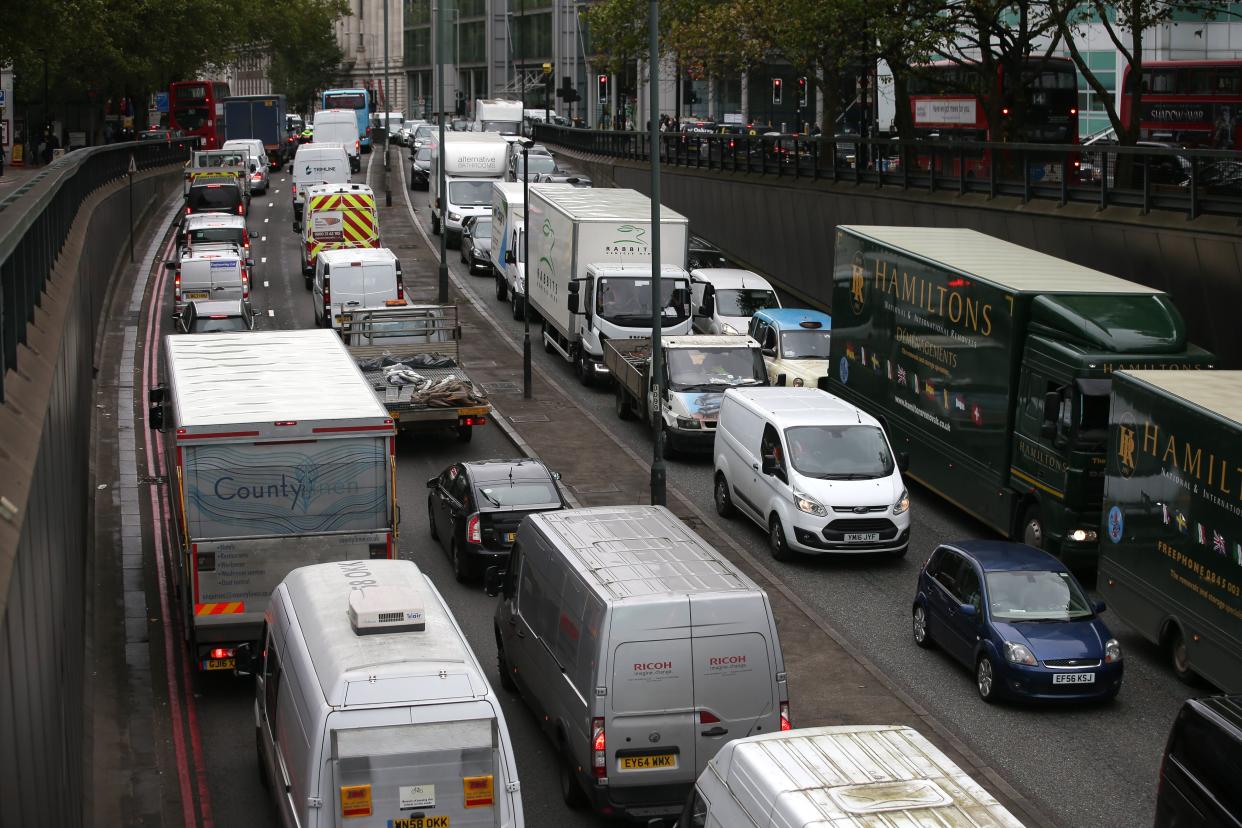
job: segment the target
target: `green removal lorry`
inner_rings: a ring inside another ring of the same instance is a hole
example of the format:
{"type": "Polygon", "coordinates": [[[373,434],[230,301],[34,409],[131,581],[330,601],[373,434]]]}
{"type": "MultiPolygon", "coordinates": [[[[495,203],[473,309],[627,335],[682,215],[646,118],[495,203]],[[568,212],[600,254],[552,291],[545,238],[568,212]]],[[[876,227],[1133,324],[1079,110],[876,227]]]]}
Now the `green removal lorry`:
{"type": "Polygon", "coordinates": [[[1178,677],[1188,681],[1196,673],[1228,693],[1242,693],[1242,371],[1177,372],[1140,370],[1117,372],[1113,382],[1111,423],[1107,459],[1098,589],[1112,610],[1149,640],[1163,646],[1178,677]]]}
{"type": "Polygon", "coordinates": [[[967,229],[919,227],[841,226],[837,230],[833,280],[833,330],[829,374],[819,386],[869,412],[884,424],[895,450],[909,455],[909,476],[1003,534],[1057,554],[1071,566],[1092,567],[1097,559],[1112,372],[1124,368],[1208,368],[1213,355],[1188,343],[1184,321],[1165,293],[967,229]]]}

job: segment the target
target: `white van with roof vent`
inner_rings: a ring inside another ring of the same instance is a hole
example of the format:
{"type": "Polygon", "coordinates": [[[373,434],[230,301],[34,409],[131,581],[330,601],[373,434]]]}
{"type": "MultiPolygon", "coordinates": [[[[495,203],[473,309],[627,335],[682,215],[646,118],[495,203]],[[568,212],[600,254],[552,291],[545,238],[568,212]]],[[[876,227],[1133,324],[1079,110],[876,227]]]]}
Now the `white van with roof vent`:
{"type": "Polygon", "coordinates": [[[504,593],[494,619],[502,686],[520,691],[558,750],[562,794],[570,806],[590,804],[601,813],[632,818],[666,817],[678,814],[697,776],[727,740],[789,728],[788,692],[784,663],[768,595],[663,506],[614,506],[531,514],[522,521],[506,569],[489,568],[484,585],[490,594],[504,593]]]}
{"type": "Polygon", "coordinates": [[[515,757],[501,706],[442,596],[412,561],[360,560],[309,566],[292,571],[272,594],[266,613],[262,649],[256,652],[243,645],[238,665],[256,675],[255,720],[260,776],[272,793],[283,825],[377,828],[399,824],[461,828],[476,826],[520,828],[524,823],[515,757]]]}

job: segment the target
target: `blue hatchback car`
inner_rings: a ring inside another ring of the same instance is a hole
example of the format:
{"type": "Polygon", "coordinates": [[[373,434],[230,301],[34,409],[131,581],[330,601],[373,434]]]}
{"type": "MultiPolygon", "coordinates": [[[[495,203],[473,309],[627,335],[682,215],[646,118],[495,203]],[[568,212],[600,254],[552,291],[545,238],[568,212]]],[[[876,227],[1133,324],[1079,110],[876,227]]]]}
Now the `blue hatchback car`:
{"type": "Polygon", "coordinates": [[[940,545],[922,567],[912,611],[914,642],[925,649],[934,643],[974,671],[978,693],[987,703],[1002,697],[1048,700],[1111,700],[1120,690],[1123,674],[1121,647],[1098,615],[1105,609],[1102,602],[1092,603],[1070,570],[1050,554],[1025,544],[985,540],[973,540],[940,545]]]}

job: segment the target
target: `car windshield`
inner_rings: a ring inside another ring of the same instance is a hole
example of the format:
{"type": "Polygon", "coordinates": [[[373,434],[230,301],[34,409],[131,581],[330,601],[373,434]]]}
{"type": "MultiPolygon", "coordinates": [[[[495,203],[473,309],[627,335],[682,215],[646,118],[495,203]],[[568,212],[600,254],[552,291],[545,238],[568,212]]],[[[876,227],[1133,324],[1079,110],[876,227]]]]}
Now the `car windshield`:
{"type": "Polygon", "coordinates": [[[512,135],[518,134],[519,128],[519,123],[515,121],[485,120],[481,122],[480,132],[497,132],[501,134],[512,135]]]}
{"type": "Polygon", "coordinates": [[[826,330],[798,330],[781,332],[781,356],[786,359],[828,359],[830,348],[830,332],[826,330]]]}
{"type": "Polygon", "coordinates": [[[723,390],[728,387],[740,385],[761,384],[767,373],[759,351],[751,348],[712,349],[682,348],[671,348],[665,350],[671,389],[675,391],[700,391],[723,390]]]}
{"type": "Polygon", "coordinates": [[[431,140],[434,133],[432,125],[420,125],[414,133],[415,140],[422,141],[431,140]]]}
{"type": "Polygon", "coordinates": [[[559,504],[559,498],[551,482],[525,480],[513,481],[501,480],[487,482],[475,487],[478,500],[496,507],[524,507],[542,505],[559,504]]]}
{"type": "Polygon", "coordinates": [[[772,307],[778,307],[779,303],[774,292],[769,289],[722,289],[715,292],[717,313],[721,316],[732,317],[749,317],[759,310],[772,307]]]}
{"type": "Polygon", "coordinates": [[[248,329],[243,316],[201,316],[195,318],[190,329],[190,333],[206,333],[223,332],[244,331],[248,329]]]}
{"type": "Polygon", "coordinates": [[[209,185],[200,187],[192,187],[189,194],[188,205],[192,210],[221,209],[233,210],[241,204],[241,196],[240,191],[236,186],[216,185],[209,185]]]}
{"type": "Polygon", "coordinates": [[[487,206],[491,204],[491,186],[493,182],[490,178],[478,180],[462,180],[450,182],[448,186],[449,204],[455,206],[487,206]]]}
{"type": "MultiPolygon", "coordinates": [[[[556,164],[554,160],[551,156],[543,155],[529,155],[529,169],[531,173],[536,174],[554,173],[557,169],[556,164]]],[[[518,157],[515,169],[518,176],[522,176],[525,166],[521,157],[518,157]]]]}
{"type": "Polygon", "coordinates": [[[889,477],[894,471],[894,460],[882,430],[872,425],[856,424],[836,426],[802,426],[787,428],[785,433],[792,465],[800,474],[814,478],[834,480],[862,480],[889,477]]]}
{"type": "Polygon", "coordinates": [[[430,163],[431,155],[431,149],[427,146],[423,146],[418,149],[415,155],[415,160],[421,162],[430,163]]]}
{"type": "MultiPolygon", "coordinates": [[[[602,318],[622,327],[650,328],[652,320],[652,287],[650,278],[640,278],[611,276],[599,279],[594,311],[602,318]]],[[[687,279],[662,279],[661,302],[663,324],[673,326],[689,318],[690,293],[687,279]]]]}
{"type": "Polygon", "coordinates": [[[1006,571],[987,573],[985,577],[990,614],[993,620],[1012,621],[1066,621],[1087,618],[1095,615],[1091,605],[1080,586],[1069,572],[1045,571],[1006,571]]]}
{"type": "Polygon", "coordinates": [[[491,219],[480,218],[475,221],[471,228],[471,235],[477,239],[490,239],[491,233],[491,219]]]}
{"type": "Polygon", "coordinates": [[[240,246],[244,245],[243,231],[239,228],[229,228],[205,228],[193,230],[188,234],[189,242],[193,244],[212,243],[231,243],[240,246]]]}

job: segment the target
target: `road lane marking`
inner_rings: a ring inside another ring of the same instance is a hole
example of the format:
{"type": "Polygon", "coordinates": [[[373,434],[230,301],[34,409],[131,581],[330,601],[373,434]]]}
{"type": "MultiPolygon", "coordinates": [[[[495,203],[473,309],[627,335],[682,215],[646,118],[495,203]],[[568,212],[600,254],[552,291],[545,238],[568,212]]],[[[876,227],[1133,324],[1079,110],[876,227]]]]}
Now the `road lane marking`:
{"type": "Polygon", "coordinates": [[[264,235],[263,237],[262,235],[260,241],[265,242],[267,241],[267,237],[264,235]]]}
{"type": "Polygon", "coordinates": [[[270,317],[274,317],[275,315],[274,310],[272,309],[268,309],[268,316],[270,317]]]}
{"type": "Polygon", "coordinates": [[[265,217],[264,219],[264,223],[268,223],[269,222],[269,218],[265,217]]]}
{"type": "Polygon", "coordinates": [[[263,286],[266,288],[270,287],[270,284],[268,280],[263,281],[263,286]]]}
{"type": "Polygon", "coordinates": [[[267,206],[270,208],[274,206],[274,204],[273,202],[269,202],[267,206]]]}

